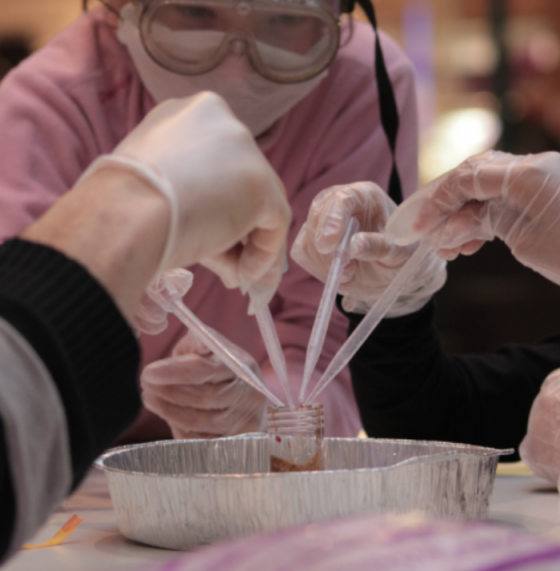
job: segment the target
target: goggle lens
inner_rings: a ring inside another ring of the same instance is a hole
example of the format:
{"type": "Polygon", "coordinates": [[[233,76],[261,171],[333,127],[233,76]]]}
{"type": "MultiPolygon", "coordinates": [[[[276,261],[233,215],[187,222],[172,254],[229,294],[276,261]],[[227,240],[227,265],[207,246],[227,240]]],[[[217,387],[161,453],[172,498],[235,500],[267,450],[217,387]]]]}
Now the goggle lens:
{"type": "Polygon", "coordinates": [[[204,73],[217,65],[230,50],[232,41],[241,40],[245,43],[253,66],[261,73],[277,81],[299,81],[317,74],[332,60],[338,46],[338,27],[335,19],[327,14],[321,14],[319,10],[296,6],[287,11],[281,4],[212,2],[194,2],[164,3],[144,14],[141,28],[144,43],[154,59],[169,69],[186,74],[204,73]]]}

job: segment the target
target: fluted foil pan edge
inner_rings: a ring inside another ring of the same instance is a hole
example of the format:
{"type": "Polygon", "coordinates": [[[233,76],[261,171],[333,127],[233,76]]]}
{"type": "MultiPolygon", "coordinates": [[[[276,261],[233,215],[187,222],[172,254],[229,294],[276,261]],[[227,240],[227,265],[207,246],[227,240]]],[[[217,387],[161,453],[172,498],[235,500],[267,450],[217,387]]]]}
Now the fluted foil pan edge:
{"type": "Polygon", "coordinates": [[[481,518],[486,515],[492,491],[499,456],[510,451],[459,444],[421,441],[325,438],[325,471],[269,474],[268,436],[259,433],[213,440],[176,440],[121,447],[107,452],[95,464],[106,473],[120,531],[126,537],[143,543],[171,549],[188,549],[201,544],[268,531],[334,517],[363,513],[406,512],[417,510],[443,517],[481,518]]]}

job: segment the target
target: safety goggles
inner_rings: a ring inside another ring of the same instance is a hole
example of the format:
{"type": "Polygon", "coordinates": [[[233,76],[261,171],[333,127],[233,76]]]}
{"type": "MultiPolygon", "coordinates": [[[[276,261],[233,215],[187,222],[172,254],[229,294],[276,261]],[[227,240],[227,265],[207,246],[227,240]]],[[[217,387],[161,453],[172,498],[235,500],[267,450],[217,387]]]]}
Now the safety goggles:
{"type": "Polygon", "coordinates": [[[158,64],[176,73],[187,75],[203,74],[215,68],[230,54],[246,54],[253,68],[261,75],[270,80],[281,83],[296,83],[310,79],[325,70],[335,57],[339,44],[338,9],[322,0],[153,0],[141,3],[140,32],[145,49],[158,64]]]}

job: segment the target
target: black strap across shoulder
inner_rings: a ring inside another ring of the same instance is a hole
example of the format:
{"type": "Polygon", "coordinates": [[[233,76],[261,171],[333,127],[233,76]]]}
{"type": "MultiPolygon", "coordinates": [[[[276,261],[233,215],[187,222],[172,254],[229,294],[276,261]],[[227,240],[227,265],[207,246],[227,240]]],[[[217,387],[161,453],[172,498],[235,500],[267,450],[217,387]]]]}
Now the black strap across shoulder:
{"type": "MultiPolygon", "coordinates": [[[[375,32],[375,63],[376,79],[379,96],[379,103],[382,126],[387,137],[392,154],[393,161],[388,194],[395,203],[400,204],[403,199],[401,182],[396,161],[396,146],[399,127],[399,115],[395,96],[382,51],[374,7],[370,0],[357,0],[364,11],[375,32]]],[[[344,4],[343,12],[352,13],[354,6],[354,0],[350,0],[344,4]]]]}

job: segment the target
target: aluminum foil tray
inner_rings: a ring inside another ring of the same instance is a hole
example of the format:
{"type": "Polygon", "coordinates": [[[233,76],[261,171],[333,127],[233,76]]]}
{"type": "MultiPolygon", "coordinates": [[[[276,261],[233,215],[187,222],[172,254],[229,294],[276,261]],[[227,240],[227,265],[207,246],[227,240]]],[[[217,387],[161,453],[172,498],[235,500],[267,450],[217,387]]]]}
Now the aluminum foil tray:
{"type": "Polygon", "coordinates": [[[467,445],[420,441],[326,438],[324,446],[324,472],[268,473],[270,461],[268,436],[260,433],[213,440],[177,440],[122,447],[109,451],[96,461],[96,466],[105,471],[120,531],[124,536],[142,543],[172,549],[188,549],[198,545],[345,515],[363,513],[406,512],[417,510],[444,517],[482,518],[486,515],[492,491],[499,455],[513,452],[467,445]]]}

